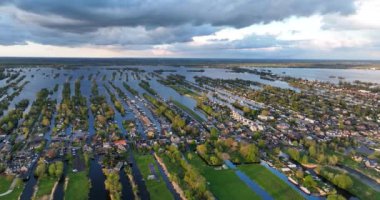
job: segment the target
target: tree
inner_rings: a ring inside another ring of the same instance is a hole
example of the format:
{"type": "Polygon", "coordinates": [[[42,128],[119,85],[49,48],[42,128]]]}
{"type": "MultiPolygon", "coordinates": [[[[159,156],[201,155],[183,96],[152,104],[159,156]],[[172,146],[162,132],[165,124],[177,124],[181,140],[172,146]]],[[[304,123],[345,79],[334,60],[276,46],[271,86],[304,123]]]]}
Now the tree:
{"type": "Polygon", "coordinates": [[[333,182],[335,184],[339,187],[343,189],[347,189],[351,187],[352,187],[353,183],[353,182],[349,176],[345,174],[339,174],[334,177],[333,182]]]}
{"type": "Polygon", "coordinates": [[[249,107],[245,106],[243,108],[243,112],[246,113],[250,113],[251,111],[251,109],[249,107]]]}
{"type": "Polygon", "coordinates": [[[261,115],[266,116],[270,115],[269,114],[269,111],[267,110],[262,110],[261,113],[261,115]]]}
{"type": "Polygon", "coordinates": [[[43,118],[43,119],[41,123],[42,125],[46,127],[49,126],[50,122],[48,118],[44,117],[43,118]]]}
{"type": "Polygon", "coordinates": [[[48,168],[48,172],[49,176],[54,176],[58,178],[62,176],[64,166],[62,161],[56,161],[58,162],[51,163],[48,168]]]}
{"type": "Polygon", "coordinates": [[[313,145],[312,144],[309,148],[309,154],[311,157],[315,157],[317,152],[316,151],[316,147],[313,145]]]}
{"type": "Polygon", "coordinates": [[[55,172],[55,176],[59,178],[60,177],[62,176],[63,172],[64,165],[62,161],[57,161],[55,164],[56,168],[55,172]]]}
{"type": "Polygon", "coordinates": [[[259,148],[264,148],[266,144],[265,140],[260,139],[259,138],[258,143],[259,148]]]}
{"type": "Polygon", "coordinates": [[[27,127],[23,127],[22,130],[23,134],[26,135],[29,133],[29,128],[27,127]]]}
{"type": "Polygon", "coordinates": [[[346,198],[338,194],[331,194],[333,195],[329,195],[327,198],[327,200],[346,200],[346,198]]]}
{"type": "Polygon", "coordinates": [[[247,144],[249,145],[242,145],[240,148],[240,153],[247,162],[257,162],[259,159],[259,150],[256,145],[252,144],[247,144]]]}
{"type": "Polygon", "coordinates": [[[106,178],[105,182],[105,186],[106,188],[110,193],[111,200],[117,200],[121,199],[121,192],[122,186],[119,180],[119,174],[115,172],[108,172],[110,173],[106,173],[107,178],[106,178]]]}
{"type": "Polygon", "coordinates": [[[194,159],[193,158],[193,155],[190,153],[187,154],[187,159],[190,160],[194,159]]]}
{"type": "Polygon", "coordinates": [[[301,163],[304,164],[308,164],[309,160],[308,162],[308,158],[307,155],[303,155],[301,163]]]}
{"type": "Polygon", "coordinates": [[[334,155],[328,157],[328,161],[330,165],[336,165],[338,162],[338,157],[334,155]]]}
{"type": "Polygon", "coordinates": [[[304,173],[302,169],[298,169],[296,173],[296,177],[301,179],[304,178],[304,173]]]}
{"type": "Polygon", "coordinates": [[[37,166],[35,170],[35,175],[38,177],[43,177],[46,172],[46,165],[43,159],[40,159],[38,162],[37,166]]]}
{"type": "Polygon", "coordinates": [[[290,157],[294,160],[299,161],[300,159],[300,154],[298,150],[293,148],[290,148],[288,151],[290,157]]]}
{"type": "Polygon", "coordinates": [[[211,138],[211,140],[216,140],[218,137],[218,130],[214,127],[212,127],[210,132],[211,138]]]}
{"type": "Polygon", "coordinates": [[[320,162],[320,164],[324,162],[325,160],[325,155],[323,154],[319,154],[317,160],[319,164],[320,162]]]}
{"type": "Polygon", "coordinates": [[[198,145],[197,148],[197,152],[202,155],[205,155],[207,152],[207,148],[205,144],[200,144],[202,145],[198,145]]]}
{"type": "Polygon", "coordinates": [[[90,156],[88,153],[84,153],[84,158],[86,166],[90,165],[89,164],[90,156]]]}
{"type": "Polygon", "coordinates": [[[105,125],[106,123],[106,118],[105,117],[101,115],[97,115],[97,120],[100,124],[105,125]]]}
{"type": "Polygon", "coordinates": [[[210,159],[210,163],[213,165],[215,165],[219,163],[219,159],[217,157],[213,156],[211,156],[210,159]]]}
{"type": "Polygon", "coordinates": [[[318,185],[317,184],[314,180],[311,175],[307,175],[309,176],[306,176],[303,183],[305,187],[310,188],[314,188],[318,185]]]}
{"type": "Polygon", "coordinates": [[[344,121],[342,117],[339,118],[338,126],[340,130],[343,130],[344,128],[344,121]]]}
{"type": "Polygon", "coordinates": [[[49,176],[55,176],[55,174],[56,168],[54,163],[53,163],[49,165],[48,170],[49,176]]]}

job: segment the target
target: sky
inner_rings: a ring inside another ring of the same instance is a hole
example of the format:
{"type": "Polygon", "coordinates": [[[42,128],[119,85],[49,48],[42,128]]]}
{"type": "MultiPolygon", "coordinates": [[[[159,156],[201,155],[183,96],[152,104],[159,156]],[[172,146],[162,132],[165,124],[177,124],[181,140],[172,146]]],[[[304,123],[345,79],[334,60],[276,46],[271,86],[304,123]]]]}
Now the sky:
{"type": "Polygon", "coordinates": [[[106,0],[64,0],[59,1],[45,0],[0,0],[0,57],[145,57],[220,58],[275,59],[363,59],[380,60],[380,0],[209,0],[106,0]]]}

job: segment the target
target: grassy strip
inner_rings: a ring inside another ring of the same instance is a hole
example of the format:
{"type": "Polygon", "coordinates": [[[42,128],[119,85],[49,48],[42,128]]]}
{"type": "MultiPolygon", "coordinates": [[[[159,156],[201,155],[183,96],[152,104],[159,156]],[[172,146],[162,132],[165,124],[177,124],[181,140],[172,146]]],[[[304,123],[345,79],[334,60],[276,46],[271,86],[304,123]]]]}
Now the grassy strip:
{"type": "Polygon", "coordinates": [[[138,91],[135,90],[126,83],[124,82],[123,84],[124,88],[132,94],[132,95],[137,96],[139,94],[138,91]]]}
{"type": "Polygon", "coordinates": [[[241,165],[237,167],[246,174],[253,180],[257,183],[265,190],[275,199],[282,200],[289,199],[293,199],[295,200],[299,199],[303,199],[303,198],[299,193],[295,191],[289,186],[280,179],[273,174],[267,169],[263,166],[258,164],[253,164],[249,165],[241,165]]]}
{"type": "Polygon", "coordinates": [[[227,200],[234,199],[245,200],[260,199],[260,197],[255,193],[243,182],[238,178],[234,171],[229,169],[217,170],[207,165],[202,161],[198,155],[192,153],[192,158],[188,161],[200,171],[203,176],[207,179],[208,185],[211,191],[216,197],[219,200],[227,200]]]}
{"type": "Polygon", "coordinates": [[[157,95],[157,92],[151,88],[149,82],[145,81],[141,81],[139,84],[139,86],[145,90],[149,93],[154,96],[157,95]]]}
{"type": "Polygon", "coordinates": [[[145,181],[145,185],[146,185],[150,195],[150,199],[155,200],[167,200],[174,199],[172,195],[166,186],[166,185],[158,170],[158,168],[154,159],[152,155],[149,154],[145,155],[140,155],[136,154],[135,157],[138,167],[143,176],[145,181]],[[155,177],[159,180],[148,180],[147,177],[152,174],[148,165],[153,164],[158,177],[155,177]]]}
{"type": "Polygon", "coordinates": [[[57,182],[57,180],[56,178],[48,177],[42,177],[38,182],[37,188],[38,188],[36,195],[36,199],[40,199],[45,197],[45,196],[49,197],[51,193],[55,183],[57,182]]]}
{"type": "Polygon", "coordinates": [[[1,175],[0,178],[0,193],[2,193],[6,192],[9,188],[12,182],[14,177],[13,176],[9,176],[1,175]]]}
{"type": "Polygon", "coordinates": [[[197,120],[197,121],[202,122],[204,122],[204,119],[202,118],[196,113],[192,110],[186,106],[175,100],[172,100],[173,103],[177,106],[182,109],[197,120]]]}
{"type": "Polygon", "coordinates": [[[74,173],[70,171],[71,172],[68,172],[67,176],[69,179],[65,193],[65,199],[70,200],[84,200],[88,199],[88,196],[90,188],[90,182],[87,176],[87,172],[85,171],[74,173]]]}
{"type": "Polygon", "coordinates": [[[197,100],[199,97],[200,99],[200,95],[189,89],[182,86],[174,85],[167,85],[176,91],[181,95],[188,96],[193,98],[197,100]]]}

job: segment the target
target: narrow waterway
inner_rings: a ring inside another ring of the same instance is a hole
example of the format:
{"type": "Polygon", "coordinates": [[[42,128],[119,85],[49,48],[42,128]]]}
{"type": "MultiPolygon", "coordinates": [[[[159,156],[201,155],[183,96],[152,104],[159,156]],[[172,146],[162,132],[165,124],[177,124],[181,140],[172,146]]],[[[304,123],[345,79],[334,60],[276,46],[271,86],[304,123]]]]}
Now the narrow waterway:
{"type": "Polygon", "coordinates": [[[135,199],[132,189],[131,184],[128,177],[127,176],[124,170],[124,168],[122,168],[119,173],[120,178],[120,182],[122,185],[122,199],[124,200],[128,200],[135,199]]]}
{"type": "MultiPolygon", "coordinates": [[[[37,181],[37,180],[33,173],[36,167],[36,163],[35,161],[32,165],[32,166],[28,172],[28,175],[29,179],[27,181],[23,191],[20,197],[20,200],[30,200],[33,195],[34,191],[34,186],[36,185],[37,181]]],[[[37,161],[39,157],[37,157],[36,160],[37,161]]]]}
{"type": "Polygon", "coordinates": [[[225,164],[231,169],[233,169],[238,177],[250,188],[263,199],[268,200],[272,200],[273,198],[262,188],[255,182],[252,180],[244,173],[238,169],[237,168],[231,161],[227,160],[225,160],[225,164]]]}
{"type": "Polygon", "coordinates": [[[90,165],[89,176],[91,182],[91,186],[89,195],[89,199],[92,200],[105,199],[103,200],[110,199],[104,183],[105,181],[105,175],[103,174],[101,165],[98,163],[97,159],[95,159],[90,161],[90,165]]]}
{"type": "Polygon", "coordinates": [[[181,200],[180,196],[175,190],[169,179],[169,178],[164,171],[162,167],[158,162],[156,159],[154,159],[161,175],[163,179],[164,180],[167,187],[172,194],[175,200],[181,200]]]}
{"type": "Polygon", "coordinates": [[[138,187],[139,193],[139,197],[140,195],[141,200],[148,200],[150,199],[149,195],[149,191],[148,193],[144,180],[143,182],[143,177],[137,166],[136,162],[132,154],[131,154],[129,159],[131,164],[132,164],[132,174],[138,187]]]}
{"type": "Polygon", "coordinates": [[[64,192],[65,194],[64,188],[65,182],[67,171],[67,163],[65,160],[64,165],[64,171],[56,187],[55,191],[53,195],[53,199],[56,200],[63,200],[64,198],[64,192]]]}

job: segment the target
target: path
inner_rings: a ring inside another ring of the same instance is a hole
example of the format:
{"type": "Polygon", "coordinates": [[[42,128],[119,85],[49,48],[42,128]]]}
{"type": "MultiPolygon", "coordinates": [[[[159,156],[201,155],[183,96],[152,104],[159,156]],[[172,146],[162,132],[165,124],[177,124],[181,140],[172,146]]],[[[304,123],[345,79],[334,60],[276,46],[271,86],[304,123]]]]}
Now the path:
{"type": "Polygon", "coordinates": [[[5,192],[1,194],[0,193],[0,197],[5,196],[11,193],[12,191],[13,193],[14,187],[15,187],[17,183],[17,179],[19,178],[15,177],[12,182],[8,190],[8,191],[5,192]]]}

